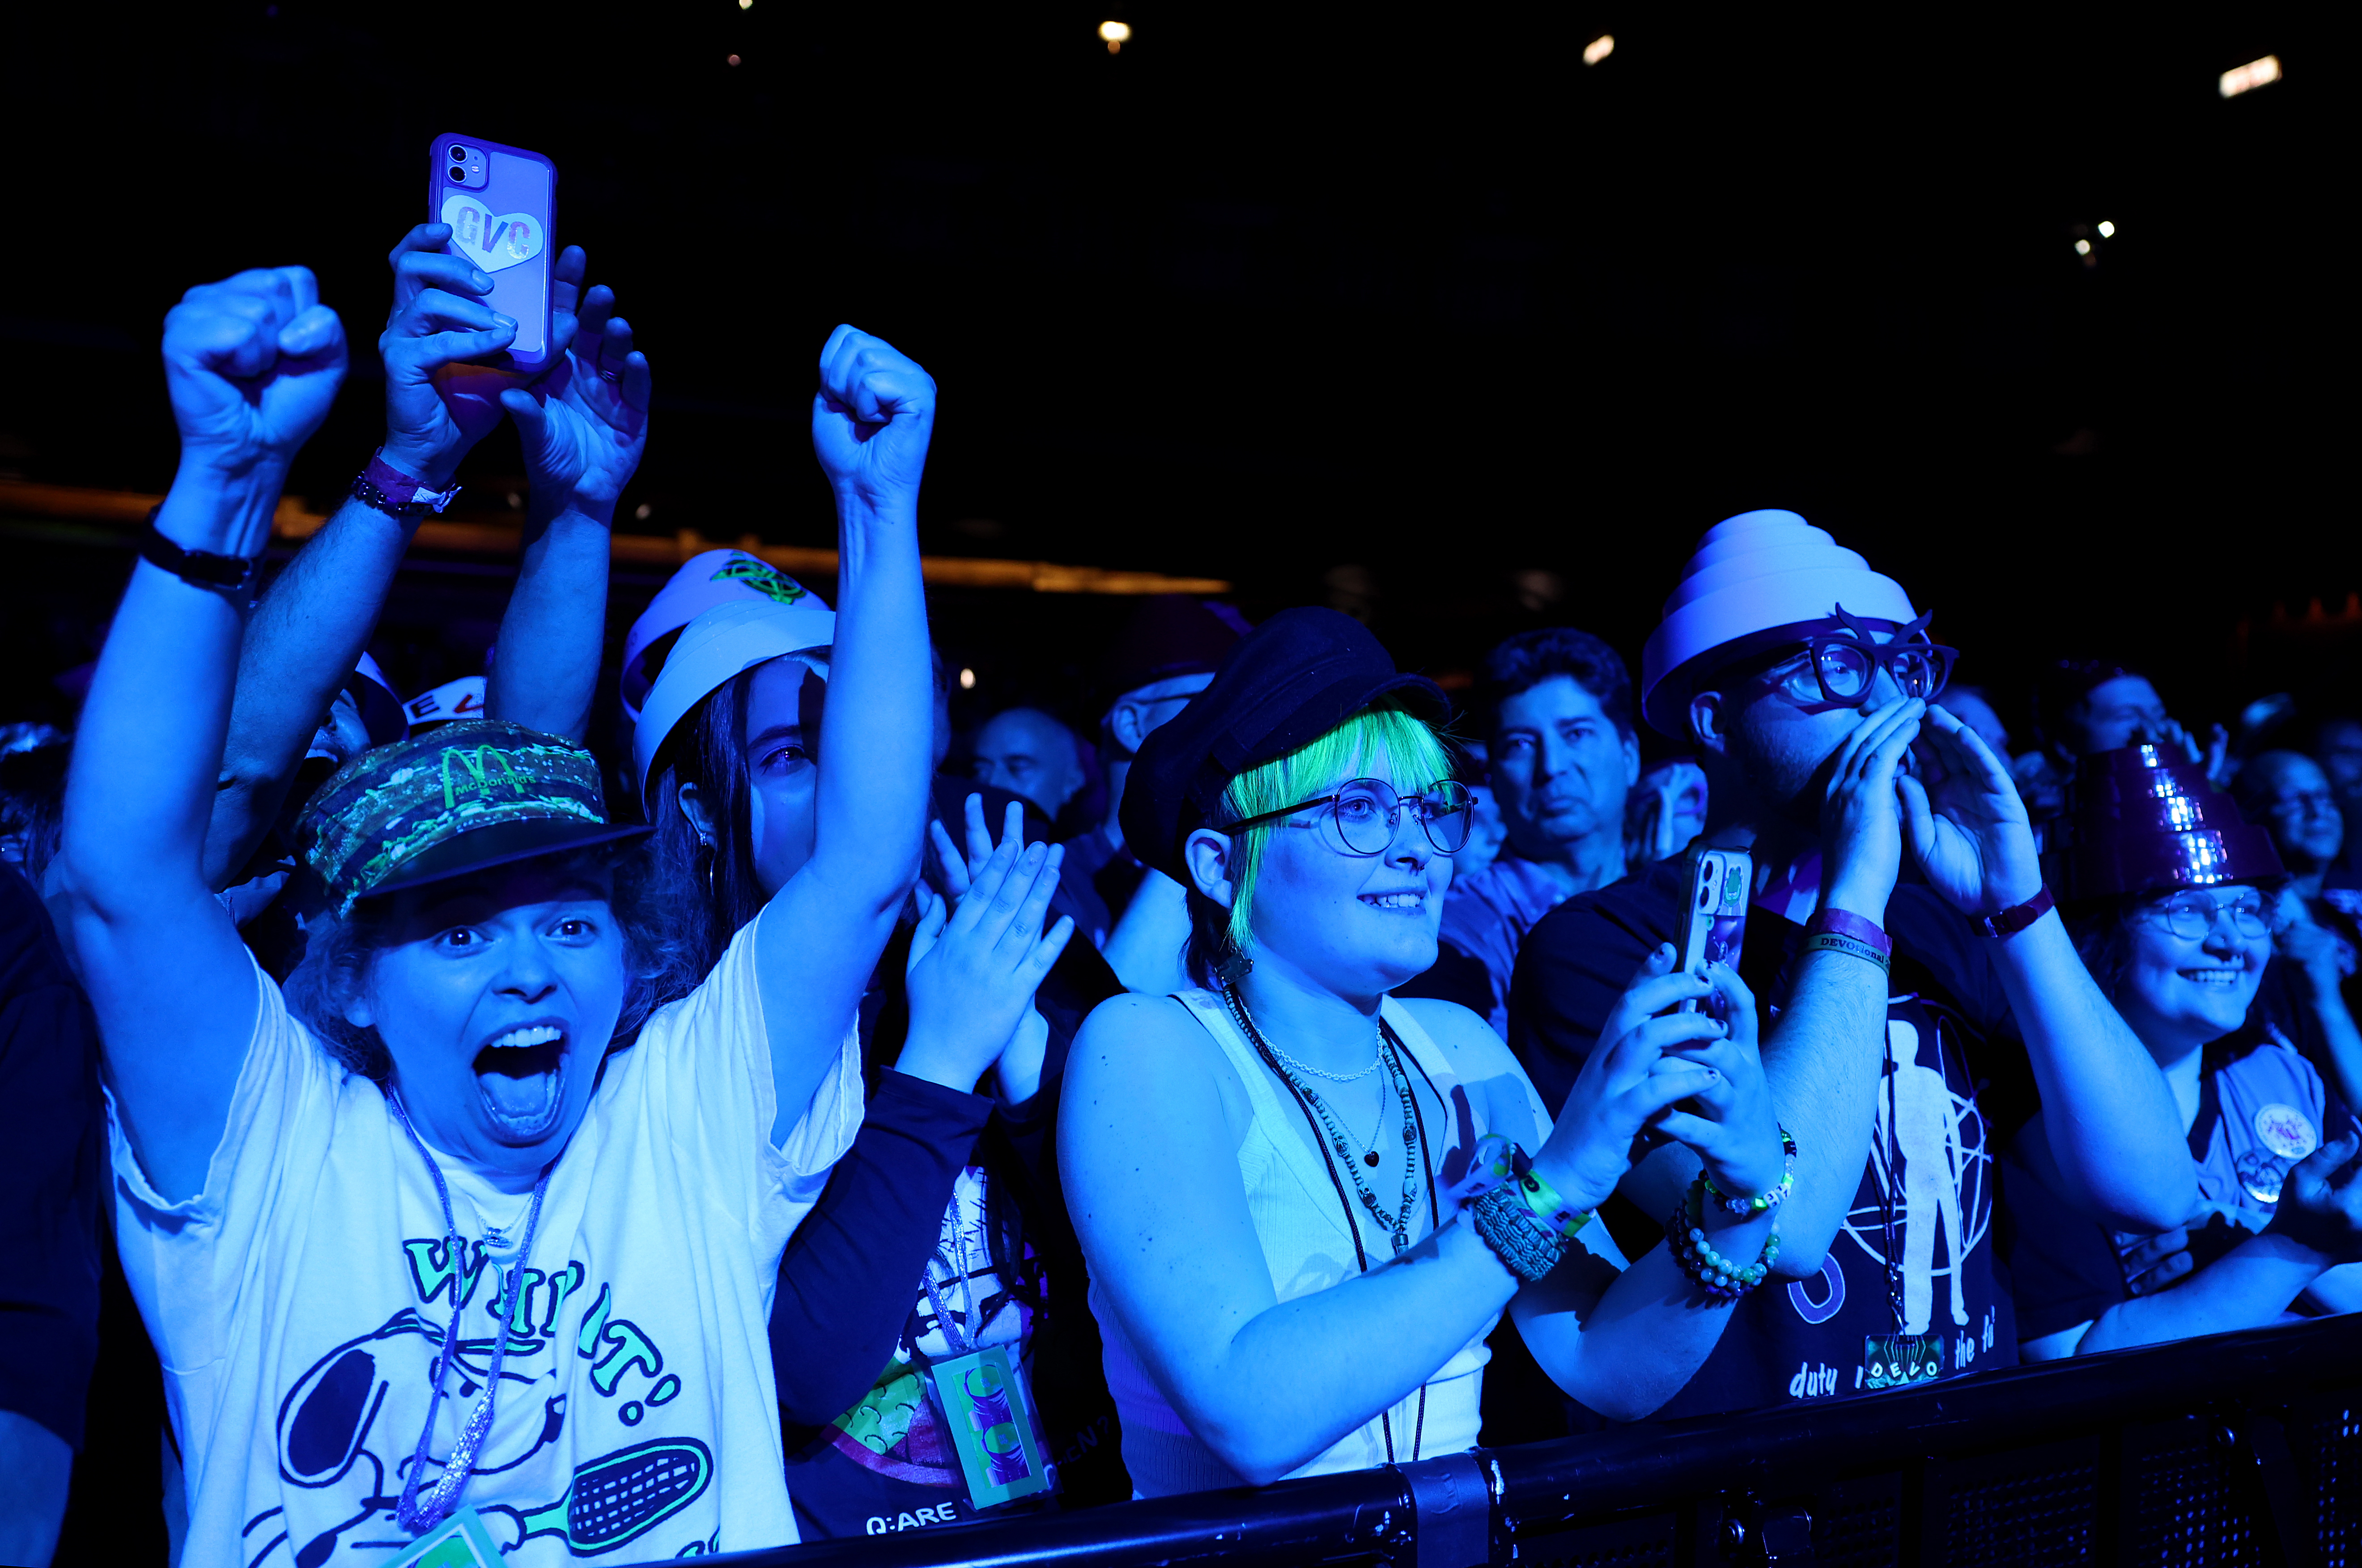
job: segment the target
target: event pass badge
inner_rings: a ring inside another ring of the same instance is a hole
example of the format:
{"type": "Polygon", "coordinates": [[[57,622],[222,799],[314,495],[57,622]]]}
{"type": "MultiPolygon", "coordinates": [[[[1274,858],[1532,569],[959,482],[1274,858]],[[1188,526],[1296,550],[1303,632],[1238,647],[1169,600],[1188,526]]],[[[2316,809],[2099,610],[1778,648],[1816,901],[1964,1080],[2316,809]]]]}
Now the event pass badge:
{"type": "Polygon", "coordinates": [[[1043,1441],[1021,1370],[1011,1365],[1006,1347],[993,1347],[933,1363],[925,1373],[929,1390],[953,1442],[964,1476],[971,1507],[981,1511],[1051,1489],[1054,1483],[1043,1441]]]}
{"type": "Polygon", "coordinates": [[[1942,1349],[1938,1335],[1896,1333],[1866,1337],[1864,1357],[1865,1375],[1862,1386],[1865,1389],[1880,1389],[1931,1381],[1941,1375],[1942,1349]]]}
{"type": "Polygon", "coordinates": [[[461,1507],[383,1568],[500,1568],[504,1559],[472,1507],[461,1507]]]}

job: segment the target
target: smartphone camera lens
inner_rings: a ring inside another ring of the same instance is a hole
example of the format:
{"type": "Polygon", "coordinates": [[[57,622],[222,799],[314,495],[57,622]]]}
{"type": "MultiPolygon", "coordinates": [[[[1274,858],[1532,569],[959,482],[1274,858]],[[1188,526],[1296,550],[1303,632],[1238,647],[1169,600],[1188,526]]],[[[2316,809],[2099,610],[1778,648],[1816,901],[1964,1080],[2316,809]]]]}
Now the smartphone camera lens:
{"type": "Polygon", "coordinates": [[[468,149],[463,147],[455,145],[449,149],[449,156],[454,164],[464,163],[468,156],[468,149]]]}

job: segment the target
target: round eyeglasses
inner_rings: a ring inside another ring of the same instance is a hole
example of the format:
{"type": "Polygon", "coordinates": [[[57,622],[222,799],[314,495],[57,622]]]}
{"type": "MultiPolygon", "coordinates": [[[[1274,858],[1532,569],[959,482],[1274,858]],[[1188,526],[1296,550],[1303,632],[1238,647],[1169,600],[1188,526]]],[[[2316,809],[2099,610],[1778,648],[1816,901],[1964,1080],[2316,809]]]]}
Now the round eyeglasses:
{"type": "Polygon", "coordinates": [[[1385,780],[1360,778],[1341,785],[1333,792],[1228,823],[1221,831],[1233,832],[1316,808],[1324,808],[1318,822],[1331,848],[1348,855],[1366,857],[1383,854],[1395,841],[1404,810],[1412,810],[1429,841],[1438,852],[1449,856],[1461,851],[1469,840],[1473,820],[1472,792],[1456,781],[1440,780],[1419,794],[1403,798],[1385,780]]]}
{"type": "Polygon", "coordinates": [[[2247,890],[2222,903],[2202,892],[2179,893],[2147,905],[2141,912],[2142,918],[2164,926],[2177,936],[2194,941],[2205,939],[2220,919],[2227,916],[2234,931],[2242,937],[2253,938],[2271,934],[2274,912],[2258,891],[2247,890]]]}
{"type": "Polygon", "coordinates": [[[1886,669],[1902,696],[1934,701],[1946,687],[1957,651],[1930,642],[1895,643],[1865,643],[1844,632],[1817,635],[1808,639],[1804,650],[1769,669],[1756,683],[1805,702],[1820,701],[1841,706],[1859,706],[1871,696],[1880,669],[1886,669]]]}

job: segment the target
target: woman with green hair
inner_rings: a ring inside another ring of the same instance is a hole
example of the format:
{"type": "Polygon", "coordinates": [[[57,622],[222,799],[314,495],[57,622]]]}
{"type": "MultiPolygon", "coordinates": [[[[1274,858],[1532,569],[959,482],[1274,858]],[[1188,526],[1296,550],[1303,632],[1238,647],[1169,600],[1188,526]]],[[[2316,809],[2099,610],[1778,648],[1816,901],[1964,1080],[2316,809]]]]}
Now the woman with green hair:
{"type": "Polygon", "coordinates": [[[1145,1496],[1318,1474],[1462,1451],[1475,1443],[1485,1337],[1507,1307],[1543,1368],[1571,1395],[1611,1418],[1645,1417],[1685,1383],[1776,1253],[1784,1150],[1755,1050],[1752,998],[1727,969],[1693,978],[1661,947],[1641,968],[1555,1128],[1515,1058],[1479,1017],[1452,1003],[1386,994],[1433,964],[1440,907],[1469,813],[1435,728],[1447,705],[1431,682],[1400,674],[1364,628],[1334,612],[1305,609],[1277,614],[1238,646],[1209,688],[1142,748],[1122,806],[1126,842],[1189,890],[1191,989],[1173,997],[1121,996],[1095,1010],[1071,1053],[1059,1134],[1065,1191],[1088,1261],[1130,1474],[1145,1496]],[[1692,1147],[1706,1167],[1661,1246],[1628,1264],[1591,1214],[1639,1152],[1666,1138],[1692,1147]]]}

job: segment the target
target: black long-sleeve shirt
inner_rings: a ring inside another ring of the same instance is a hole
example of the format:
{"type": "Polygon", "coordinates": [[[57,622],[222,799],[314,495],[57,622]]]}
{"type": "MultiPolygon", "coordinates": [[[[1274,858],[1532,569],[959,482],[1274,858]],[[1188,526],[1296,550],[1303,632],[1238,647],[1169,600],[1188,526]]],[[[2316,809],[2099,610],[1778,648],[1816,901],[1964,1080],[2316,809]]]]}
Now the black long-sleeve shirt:
{"type": "Polygon", "coordinates": [[[798,1228],[784,1254],[769,1329],[787,1448],[794,1452],[863,1397],[893,1356],[928,1260],[934,1251],[956,1176],[966,1165],[993,1108],[990,1099],[945,1088],[890,1069],[881,1072],[854,1143],[837,1164],[819,1202],[798,1228]]]}

